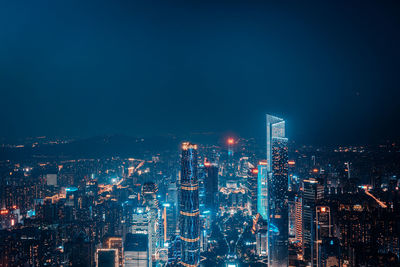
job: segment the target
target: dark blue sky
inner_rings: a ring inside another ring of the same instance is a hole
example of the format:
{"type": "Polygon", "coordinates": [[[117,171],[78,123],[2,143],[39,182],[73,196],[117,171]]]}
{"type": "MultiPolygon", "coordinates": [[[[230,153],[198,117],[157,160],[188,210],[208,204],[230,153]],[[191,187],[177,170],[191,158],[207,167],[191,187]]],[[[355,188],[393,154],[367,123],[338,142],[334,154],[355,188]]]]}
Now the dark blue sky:
{"type": "Polygon", "coordinates": [[[169,133],[214,132],[232,131],[239,135],[259,137],[264,134],[264,113],[269,112],[287,118],[290,138],[304,143],[345,143],[366,142],[399,137],[400,123],[400,62],[400,4],[386,1],[367,2],[363,1],[275,1],[267,3],[260,1],[158,1],[18,1],[0,0],[0,135],[7,138],[29,136],[91,136],[103,134],[153,135],[169,133]]]}

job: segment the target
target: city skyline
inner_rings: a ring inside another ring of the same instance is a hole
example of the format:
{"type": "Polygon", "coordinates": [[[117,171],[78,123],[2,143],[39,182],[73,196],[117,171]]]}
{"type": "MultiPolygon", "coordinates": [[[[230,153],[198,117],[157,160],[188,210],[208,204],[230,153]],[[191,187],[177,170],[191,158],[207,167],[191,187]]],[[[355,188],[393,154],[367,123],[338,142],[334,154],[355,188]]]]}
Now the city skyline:
{"type": "Polygon", "coordinates": [[[394,267],[400,266],[400,95],[400,1],[290,1],[285,2],[208,0],[200,1],[72,0],[67,1],[37,0],[0,1],[0,267],[30,266],[65,267],[394,267]]]}
{"type": "MultiPolygon", "coordinates": [[[[369,266],[386,266],[399,264],[400,252],[398,227],[400,204],[400,169],[397,152],[400,148],[396,145],[338,147],[334,149],[302,146],[291,149],[286,134],[286,119],[266,114],[265,119],[265,145],[256,144],[254,139],[227,137],[224,144],[205,145],[179,140],[180,148],[157,146],[154,151],[136,146],[137,156],[92,156],[35,154],[0,161],[0,237],[8,241],[0,244],[0,264],[5,267],[17,266],[24,262],[34,266],[46,262],[57,266],[136,267],[205,267],[209,266],[232,267],[257,266],[280,267],[357,267],[359,263],[369,266]],[[377,161],[377,156],[386,160],[377,161]]],[[[11,146],[10,151],[18,150],[23,147],[11,146]]],[[[38,148],[44,144],[34,143],[38,148]]]]}

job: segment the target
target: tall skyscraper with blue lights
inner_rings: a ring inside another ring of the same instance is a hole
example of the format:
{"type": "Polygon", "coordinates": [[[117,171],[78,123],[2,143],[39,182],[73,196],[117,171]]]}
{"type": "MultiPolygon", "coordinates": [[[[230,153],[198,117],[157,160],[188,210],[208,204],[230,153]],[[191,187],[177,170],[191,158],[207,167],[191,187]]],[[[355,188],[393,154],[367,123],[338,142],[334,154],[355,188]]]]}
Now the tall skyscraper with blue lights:
{"type": "Polygon", "coordinates": [[[268,220],[268,176],[267,161],[261,161],[258,166],[258,181],[257,188],[258,192],[257,205],[257,212],[262,216],[264,220],[268,220]]]}
{"type": "Polygon", "coordinates": [[[288,267],[288,140],[285,136],[285,120],[267,114],[266,119],[267,138],[266,142],[267,146],[267,162],[268,180],[267,184],[268,188],[268,248],[268,267],[288,267]]]}
{"type": "Polygon", "coordinates": [[[199,207],[199,189],[197,173],[197,146],[188,142],[182,144],[181,172],[180,191],[179,203],[180,209],[179,219],[180,225],[180,231],[182,246],[181,265],[187,267],[199,266],[200,250],[200,233],[199,214],[200,216],[199,207]]]}

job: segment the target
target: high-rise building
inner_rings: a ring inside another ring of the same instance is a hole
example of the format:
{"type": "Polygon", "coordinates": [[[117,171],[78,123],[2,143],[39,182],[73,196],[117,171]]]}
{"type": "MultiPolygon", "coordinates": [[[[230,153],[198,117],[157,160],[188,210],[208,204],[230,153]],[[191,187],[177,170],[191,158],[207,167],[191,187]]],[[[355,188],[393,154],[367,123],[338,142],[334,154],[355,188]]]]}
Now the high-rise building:
{"type": "Polygon", "coordinates": [[[178,189],[176,183],[177,182],[174,182],[169,184],[168,188],[168,192],[166,200],[169,205],[169,207],[167,207],[167,240],[169,240],[174,236],[177,234],[178,224],[178,214],[179,210],[178,201],[178,189]]]}
{"type": "Polygon", "coordinates": [[[317,206],[316,209],[316,240],[321,240],[325,238],[331,237],[332,233],[331,217],[330,208],[329,206],[317,206]]]}
{"type": "Polygon", "coordinates": [[[303,180],[302,203],[302,220],[303,218],[302,229],[303,229],[302,233],[303,241],[302,239],[303,253],[303,257],[306,262],[314,264],[316,259],[314,242],[316,241],[315,230],[316,204],[318,200],[322,199],[324,190],[323,186],[315,179],[311,178],[309,179],[303,180]]]}
{"type": "MultiPolygon", "coordinates": [[[[145,234],[148,242],[147,246],[147,253],[150,259],[152,255],[156,254],[157,239],[158,235],[156,224],[158,219],[154,217],[154,213],[142,206],[140,206],[133,210],[129,232],[132,234],[145,234]]],[[[147,263],[151,266],[151,260],[147,263]]]]}
{"type": "Polygon", "coordinates": [[[179,213],[180,232],[182,247],[181,265],[189,267],[198,266],[200,255],[200,231],[199,214],[200,216],[199,207],[199,189],[197,173],[197,145],[186,142],[182,144],[180,195],[179,199],[180,215],[179,213]]]}
{"type": "Polygon", "coordinates": [[[289,214],[288,219],[289,219],[288,223],[289,227],[289,234],[288,232],[289,237],[289,241],[291,242],[295,241],[295,234],[296,236],[295,229],[296,222],[295,197],[293,196],[293,192],[288,192],[291,193],[292,193],[290,197],[289,195],[289,200],[288,204],[289,214]]]}
{"type": "Polygon", "coordinates": [[[320,257],[318,264],[318,266],[323,267],[341,267],[341,255],[340,242],[338,238],[330,237],[328,238],[323,239],[321,246],[320,257]]]}
{"type": "Polygon", "coordinates": [[[302,214],[302,198],[296,195],[295,200],[295,241],[301,244],[303,239],[303,228],[302,221],[303,223],[302,214]]]}
{"type": "Polygon", "coordinates": [[[266,119],[267,141],[266,139],[268,182],[268,245],[268,266],[273,267],[277,267],[288,266],[288,140],[285,136],[285,120],[267,114],[266,119]]]}
{"type": "Polygon", "coordinates": [[[268,253],[268,228],[267,221],[260,218],[259,222],[258,220],[258,225],[259,229],[257,230],[256,237],[256,247],[257,255],[260,257],[267,257],[268,253]]]}
{"type": "Polygon", "coordinates": [[[119,266],[118,251],[117,249],[97,249],[96,254],[96,267],[117,267],[119,266]]]}
{"type": "Polygon", "coordinates": [[[205,208],[211,212],[213,218],[215,218],[216,214],[218,211],[218,166],[215,164],[210,163],[205,161],[204,165],[206,169],[205,184],[205,208]]]}
{"type": "Polygon", "coordinates": [[[332,235],[331,230],[332,232],[330,207],[326,206],[317,206],[316,209],[316,216],[315,225],[316,223],[315,230],[316,234],[315,243],[316,257],[317,267],[323,266],[322,265],[322,259],[321,255],[322,249],[322,244],[324,240],[330,238],[332,235]]]}
{"type": "Polygon", "coordinates": [[[249,211],[252,216],[255,216],[257,213],[257,201],[258,197],[257,184],[258,175],[259,171],[256,167],[251,170],[249,170],[249,173],[247,179],[246,185],[248,193],[247,192],[248,199],[248,203],[249,211]]]}
{"type": "Polygon", "coordinates": [[[268,220],[268,175],[267,162],[265,161],[261,161],[258,166],[258,175],[257,192],[258,190],[257,199],[257,210],[264,220],[268,220]]]}
{"type": "Polygon", "coordinates": [[[148,237],[150,236],[146,233],[139,233],[135,234],[129,233],[125,235],[124,246],[124,257],[125,267],[147,267],[151,266],[151,261],[148,259],[150,258],[149,251],[149,242],[148,237]]]}

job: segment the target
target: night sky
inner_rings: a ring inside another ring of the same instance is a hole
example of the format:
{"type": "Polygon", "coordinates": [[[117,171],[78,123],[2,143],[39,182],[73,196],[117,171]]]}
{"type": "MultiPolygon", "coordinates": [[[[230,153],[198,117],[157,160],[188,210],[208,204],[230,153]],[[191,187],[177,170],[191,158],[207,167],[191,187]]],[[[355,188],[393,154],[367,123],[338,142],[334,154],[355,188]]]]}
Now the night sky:
{"type": "Polygon", "coordinates": [[[158,1],[70,1],[0,0],[0,136],[6,138],[33,136],[70,136],[87,137],[108,134],[140,135],[187,134],[198,132],[233,132],[240,136],[259,137],[264,134],[265,113],[269,112],[287,119],[289,138],[303,143],[338,144],[371,142],[400,138],[400,3],[384,1],[369,2],[335,1],[242,1],[158,1]]]}

